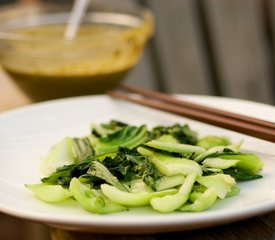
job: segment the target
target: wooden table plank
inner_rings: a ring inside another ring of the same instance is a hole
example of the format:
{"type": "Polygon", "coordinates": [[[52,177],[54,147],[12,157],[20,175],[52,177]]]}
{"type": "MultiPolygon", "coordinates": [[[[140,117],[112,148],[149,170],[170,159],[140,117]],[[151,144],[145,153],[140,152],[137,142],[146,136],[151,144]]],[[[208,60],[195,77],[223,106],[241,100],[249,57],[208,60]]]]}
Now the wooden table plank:
{"type": "Polygon", "coordinates": [[[151,56],[150,55],[149,46],[147,46],[144,51],[143,55],[135,68],[129,72],[125,79],[125,82],[130,85],[137,86],[150,89],[157,90],[158,90],[158,84],[155,73],[152,66],[151,56]]]}
{"type": "MultiPolygon", "coordinates": [[[[275,0],[262,0],[265,8],[265,14],[268,16],[265,16],[266,22],[268,24],[269,36],[270,39],[269,39],[271,47],[271,52],[272,62],[271,60],[273,73],[275,76],[275,0]]],[[[273,94],[274,104],[275,102],[275,77],[273,77],[272,82],[272,86],[271,86],[273,94]]]]}
{"type": "Polygon", "coordinates": [[[147,3],[151,8],[155,16],[156,22],[155,40],[154,42],[158,51],[158,59],[161,65],[159,70],[163,75],[166,91],[176,93],[182,93],[211,94],[211,86],[209,80],[208,70],[205,63],[206,60],[204,54],[198,27],[197,24],[197,13],[194,6],[195,2],[192,0],[174,0],[171,2],[164,0],[148,0],[147,3]]]}
{"type": "Polygon", "coordinates": [[[230,224],[226,224],[219,226],[189,231],[179,232],[163,233],[157,234],[135,235],[128,235],[98,234],[86,233],[74,231],[66,231],[59,229],[51,229],[52,240],[100,240],[104,239],[123,240],[162,240],[166,239],[189,240],[238,240],[242,239],[247,240],[270,240],[274,239],[275,231],[262,219],[267,219],[272,222],[274,228],[275,218],[275,211],[265,215],[236,222],[230,224]]]}
{"type": "Polygon", "coordinates": [[[4,111],[18,107],[26,105],[31,103],[30,99],[17,87],[3,71],[1,67],[0,68],[0,112],[4,111]]]}
{"type": "Polygon", "coordinates": [[[0,239],[3,240],[12,240],[16,239],[25,240],[48,240],[50,239],[48,227],[42,224],[35,223],[21,219],[17,218],[4,214],[0,213],[0,239]]]}
{"type": "Polygon", "coordinates": [[[269,103],[273,103],[273,97],[274,91],[271,82],[273,78],[269,58],[269,49],[266,43],[262,14],[261,0],[226,0],[222,1],[218,0],[204,0],[203,5],[205,6],[213,48],[217,66],[218,74],[221,84],[223,95],[238,98],[242,98],[269,103]]]}

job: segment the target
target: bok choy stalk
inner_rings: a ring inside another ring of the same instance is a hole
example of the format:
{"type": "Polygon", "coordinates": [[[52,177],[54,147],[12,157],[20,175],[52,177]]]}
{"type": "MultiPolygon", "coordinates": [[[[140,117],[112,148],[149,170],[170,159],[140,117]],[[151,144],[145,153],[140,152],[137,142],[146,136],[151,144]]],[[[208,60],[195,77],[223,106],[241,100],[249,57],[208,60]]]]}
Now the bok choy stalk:
{"type": "Polygon", "coordinates": [[[95,213],[104,214],[117,212],[122,211],[127,209],[125,207],[120,205],[113,202],[104,195],[99,191],[97,190],[91,189],[86,185],[80,182],[77,178],[73,178],[70,183],[70,187],[69,188],[73,196],[82,207],[86,210],[95,213]]]}
{"type": "Polygon", "coordinates": [[[231,145],[227,146],[216,146],[209,149],[195,158],[195,161],[201,163],[202,161],[203,166],[207,168],[203,169],[207,171],[208,166],[212,172],[213,168],[217,170],[222,169],[224,173],[228,174],[235,178],[235,180],[250,180],[254,179],[261,178],[261,174],[260,176],[259,173],[262,169],[264,165],[263,161],[256,155],[251,153],[249,154],[245,154],[240,152],[240,145],[231,145]]]}
{"type": "Polygon", "coordinates": [[[179,174],[186,175],[190,174],[191,173],[195,173],[199,175],[202,175],[202,170],[199,164],[196,162],[192,160],[185,158],[174,157],[166,154],[162,154],[143,147],[139,147],[138,150],[140,153],[149,157],[149,159],[163,175],[167,176],[171,176],[179,174]]]}
{"type": "Polygon", "coordinates": [[[211,168],[223,170],[224,169],[228,169],[228,168],[236,166],[239,161],[239,160],[230,159],[216,158],[206,158],[202,163],[203,167],[206,168],[211,168]]]}
{"type": "Polygon", "coordinates": [[[160,178],[158,178],[155,182],[154,188],[158,191],[171,188],[176,187],[180,185],[184,182],[185,178],[185,176],[181,174],[177,174],[179,175],[168,176],[164,176],[160,178]]]}
{"type": "Polygon", "coordinates": [[[229,137],[223,137],[211,135],[209,135],[204,137],[203,137],[199,139],[198,140],[196,145],[208,150],[209,149],[213,147],[220,146],[227,146],[231,145],[231,143],[230,139],[227,138],[229,137]]]}
{"type": "Polygon", "coordinates": [[[226,160],[233,160],[237,161],[236,168],[241,169],[251,174],[258,174],[262,169],[264,165],[262,161],[258,156],[254,154],[250,154],[238,153],[239,154],[229,155],[223,155],[219,157],[226,160]]]}
{"type": "Polygon", "coordinates": [[[161,191],[145,192],[133,193],[122,191],[115,187],[107,184],[101,184],[101,189],[104,195],[106,196],[114,202],[121,205],[131,207],[138,207],[145,206],[149,204],[151,199],[155,197],[159,197],[172,194],[174,194],[178,191],[175,189],[169,189],[161,191]]]}
{"type": "Polygon", "coordinates": [[[216,190],[217,195],[220,199],[224,199],[228,193],[232,191],[232,187],[235,186],[236,183],[234,179],[230,175],[222,174],[214,174],[216,175],[203,176],[199,176],[197,180],[198,182],[207,188],[212,188],[216,190]]]}
{"type": "Polygon", "coordinates": [[[195,161],[200,163],[201,162],[207,158],[210,158],[219,157],[223,155],[234,155],[238,153],[239,153],[239,148],[238,144],[237,146],[230,145],[232,146],[216,146],[209,149],[205,152],[199,155],[194,159],[195,161]]]}
{"type": "Polygon", "coordinates": [[[43,162],[41,166],[41,172],[46,175],[49,175],[53,173],[59,167],[63,167],[61,166],[72,164],[76,162],[75,156],[73,152],[73,141],[72,139],[67,137],[68,138],[65,138],[59,143],[52,147],[49,153],[43,160],[43,162]]]}
{"type": "Polygon", "coordinates": [[[192,190],[192,189],[197,177],[197,173],[192,173],[188,175],[187,176],[185,180],[179,189],[178,192],[172,195],[168,195],[163,197],[156,197],[151,199],[150,204],[152,208],[160,212],[167,213],[167,212],[171,212],[177,209],[187,201],[192,190]]]}
{"type": "Polygon", "coordinates": [[[25,187],[30,190],[35,194],[35,196],[44,201],[50,203],[54,203],[63,201],[71,197],[73,197],[72,196],[71,192],[67,189],[66,189],[59,185],[50,185],[42,183],[37,183],[39,184],[26,184],[25,187]]]}
{"type": "Polygon", "coordinates": [[[198,192],[192,194],[193,196],[189,198],[194,198],[193,203],[187,203],[180,207],[179,210],[184,212],[189,211],[194,212],[198,212],[206,210],[210,208],[215,202],[217,198],[217,194],[214,188],[209,188],[202,193],[198,193],[198,192]]]}
{"type": "Polygon", "coordinates": [[[143,145],[156,149],[173,153],[179,153],[184,155],[187,156],[187,155],[196,157],[197,156],[205,152],[205,149],[201,147],[188,144],[175,143],[171,142],[166,142],[162,140],[152,140],[146,143],[143,145]]]}

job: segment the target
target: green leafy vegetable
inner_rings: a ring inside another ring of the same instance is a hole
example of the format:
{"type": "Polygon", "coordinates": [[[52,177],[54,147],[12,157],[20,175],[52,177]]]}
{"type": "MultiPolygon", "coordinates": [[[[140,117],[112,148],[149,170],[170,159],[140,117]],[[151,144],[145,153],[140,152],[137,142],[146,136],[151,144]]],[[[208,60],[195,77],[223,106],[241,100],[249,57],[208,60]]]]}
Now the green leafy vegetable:
{"type": "Polygon", "coordinates": [[[244,170],[236,168],[230,168],[228,169],[227,169],[223,171],[225,174],[229,174],[230,175],[237,181],[244,181],[257,179],[262,178],[262,175],[257,174],[253,174],[250,172],[248,172],[244,170]]]}
{"type": "Polygon", "coordinates": [[[92,131],[86,136],[79,138],[65,138],[51,149],[44,160],[42,167],[45,176],[38,184],[26,184],[26,188],[43,201],[50,203],[61,202],[69,198],[74,199],[87,211],[98,214],[108,214],[126,210],[132,207],[150,206],[158,212],[166,213],[174,211],[191,212],[205,211],[213,206],[217,200],[239,195],[240,189],[237,185],[238,181],[246,181],[261,178],[260,173],[264,166],[263,162],[257,155],[249,153],[242,153],[240,148],[241,144],[232,144],[228,138],[217,136],[207,136],[199,139],[196,132],[190,129],[188,125],[175,124],[170,126],[157,126],[150,130],[146,125],[136,126],[112,119],[109,123],[92,123],[92,131]]]}
{"type": "Polygon", "coordinates": [[[95,176],[104,180],[108,183],[116,187],[121,190],[127,191],[126,187],[114,176],[112,174],[104,165],[99,162],[95,161],[92,161],[87,173],[93,176],[95,176]]]}
{"type": "Polygon", "coordinates": [[[74,138],[72,139],[73,143],[73,149],[75,156],[76,161],[79,162],[84,161],[90,158],[95,155],[95,151],[90,142],[88,137],[84,137],[86,138],[74,138]]]}
{"type": "Polygon", "coordinates": [[[143,155],[138,152],[136,148],[132,149],[120,148],[117,154],[114,158],[105,158],[102,162],[110,171],[113,175],[117,176],[119,180],[126,182],[135,179],[139,178],[143,180],[149,186],[153,187],[154,183],[154,179],[159,178],[159,173],[154,165],[149,161],[148,157],[143,155]]]}
{"type": "Polygon", "coordinates": [[[164,135],[170,135],[174,138],[180,143],[195,145],[196,145],[198,139],[197,138],[197,134],[196,132],[191,130],[188,125],[184,124],[186,125],[174,124],[176,125],[168,126],[160,126],[154,127],[150,133],[151,139],[157,139],[163,136],[164,135]]]}
{"type": "Polygon", "coordinates": [[[141,144],[147,140],[147,126],[143,125],[139,127],[133,126],[127,126],[103,137],[95,138],[93,142],[95,149],[96,153],[98,154],[102,154],[117,151],[119,147],[126,147],[131,149],[141,144]]]}
{"type": "Polygon", "coordinates": [[[97,137],[103,137],[109,134],[114,133],[114,132],[119,130],[129,125],[120,121],[112,120],[110,121],[111,122],[98,124],[94,123],[92,125],[92,134],[96,136],[97,137]]]}

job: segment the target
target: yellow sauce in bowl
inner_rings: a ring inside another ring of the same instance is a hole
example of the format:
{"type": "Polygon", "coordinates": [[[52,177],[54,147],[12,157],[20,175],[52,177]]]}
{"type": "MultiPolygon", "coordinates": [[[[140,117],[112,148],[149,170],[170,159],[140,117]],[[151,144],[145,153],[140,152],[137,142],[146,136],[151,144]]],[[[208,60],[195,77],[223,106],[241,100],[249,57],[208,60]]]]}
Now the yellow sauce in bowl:
{"type": "Polygon", "coordinates": [[[39,101],[63,97],[102,93],[117,86],[131,68],[133,68],[139,59],[145,44],[152,32],[152,23],[149,21],[137,27],[121,26],[109,24],[102,24],[86,23],[81,26],[75,39],[71,41],[64,41],[63,36],[66,24],[54,24],[24,27],[12,30],[10,33],[20,36],[20,39],[8,42],[4,42],[0,55],[2,65],[7,72],[12,78],[33,101],[39,101]]]}

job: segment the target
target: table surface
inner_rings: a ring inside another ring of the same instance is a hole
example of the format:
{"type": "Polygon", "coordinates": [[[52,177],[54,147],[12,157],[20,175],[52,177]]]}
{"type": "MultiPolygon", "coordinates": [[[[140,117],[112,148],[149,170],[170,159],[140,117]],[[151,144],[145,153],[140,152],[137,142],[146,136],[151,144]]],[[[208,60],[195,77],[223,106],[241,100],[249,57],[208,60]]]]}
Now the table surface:
{"type": "Polygon", "coordinates": [[[257,217],[233,223],[225,225],[214,227],[191,231],[180,232],[166,233],[157,234],[137,235],[113,235],[95,234],[78,232],[66,231],[58,229],[51,229],[52,240],[101,240],[105,239],[122,240],[128,239],[131,240],[143,240],[141,239],[152,240],[177,239],[181,240],[214,240],[218,239],[227,240],[268,240],[275,240],[275,211],[258,217],[257,217]]]}
{"type": "Polygon", "coordinates": [[[12,109],[32,103],[31,102],[31,100],[14,84],[2,69],[0,65],[0,112],[1,112],[12,109]]]}
{"type": "MultiPolygon", "coordinates": [[[[67,231],[51,228],[51,234],[52,240],[83,240],[112,238],[113,240],[128,239],[132,240],[145,239],[151,240],[164,239],[192,239],[197,240],[204,239],[202,240],[226,239],[230,240],[239,239],[267,240],[275,239],[275,211],[260,216],[245,220],[229,224],[209,228],[191,231],[158,234],[136,235],[110,235],[86,233],[67,231]]],[[[31,104],[31,102],[7,77],[1,70],[0,72],[0,112],[5,111],[26,105],[31,104]]]]}

